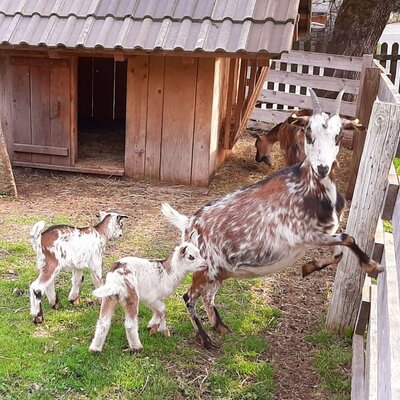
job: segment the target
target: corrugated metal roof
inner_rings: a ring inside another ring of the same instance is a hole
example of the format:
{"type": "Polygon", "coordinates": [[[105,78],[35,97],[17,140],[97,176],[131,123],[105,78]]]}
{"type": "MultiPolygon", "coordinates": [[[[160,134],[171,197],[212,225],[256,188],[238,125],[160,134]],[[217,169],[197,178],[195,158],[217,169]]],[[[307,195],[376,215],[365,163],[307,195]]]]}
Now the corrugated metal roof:
{"type": "Polygon", "coordinates": [[[63,47],[70,49],[82,47],[90,49],[94,48],[136,50],[152,51],[156,50],[171,51],[175,50],[236,53],[241,51],[251,53],[265,52],[279,54],[290,50],[295,23],[298,12],[299,0],[0,0],[0,44],[13,45],[45,46],[50,48],[63,47]]]}

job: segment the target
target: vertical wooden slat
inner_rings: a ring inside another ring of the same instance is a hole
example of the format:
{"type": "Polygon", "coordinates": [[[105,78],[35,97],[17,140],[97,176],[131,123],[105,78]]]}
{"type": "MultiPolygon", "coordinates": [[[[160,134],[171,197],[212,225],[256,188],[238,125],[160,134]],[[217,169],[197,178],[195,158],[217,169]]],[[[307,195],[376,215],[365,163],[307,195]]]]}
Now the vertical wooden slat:
{"type": "MultiPolygon", "coordinates": [[[[50,69],[50,118],[51,146],[71,148],[70,127],[70,110],[70,70],[65,67],[58,67],[50,69]]],[[[70,151],[68,157],[56,156],[51,156],[51,164],[56,165],[70,165],[70,151]]]]}
{"type": "MultiPolygon", "coordinates": [[[[287,71],[287,68],[288,64],[283,62],[280,62],[280,66],[279,70],[283,71],[287,71]]],[[[278,86],[278,90],[279,92],[283,92],[287,91],[285,89],[286,85],[282,83],[279,83],[278,86]]],[[[284,105],[280,104],[278,104],[277,107],[278,110],[282,110],[284,109],[284,105]]]]}
{"type": "Polygon", "coordinates": [[[113,118],[113,105],[114,83],[114,58],[98,58],[94,58],[93,81],[93,117],[98,120],[104,120],[111,121],[113,118]]]}
{"type": "Polygon", "coordinates": [[[234,109],[234,98],[236,91],[237,86],[237,82],[238,64],[237,59],[230,59],[229,69],[228,88],[227,94],[226,117],[225,123],[224,142],[224,149],[229,149],[229,142],[231,131],[233,127],[234,122],[233,118],[234,112],[233,107],[234,109]]]}
{"type": "Polygon", "coordinates": [[[126,140],[125,143],[125,172],[127,176],[138,177],[144,175],[145,167],[146,124],[147,120],[148,88],[148,56],[133,56],[128,58],[127,81],[126,140]]]}
{"type": "Polygon", "coordinates": [[[11,83],[9,78],[10,68],[12,68],[9,63],[9,57],[3,54],[0,58],[0,76],[4,78],[0,80],[0,93],[3,95],[0,95],[0,118],[9,156],[12,161],[12,145],[13,141],[12,132],[13,132],[12,115],[11,107],[12,103],[10,100],[12,97],[12,92],[11,83]]]}
{"type": "MultiPolygon", "coordinates": [[[[50,114],[50,68],[31,66],[30,71],[31,97],[31,118],[32,140],[32,144],[38,145],[51,146],[50,114]]],[[[32,154],[32,162],[46,164],[50,164],[51,160],[51,156],[47,155],[32,154]]]]}
{"type": "Polygon", "coordinates": [[[391,55],[392,55],[391,59],[390,68],[390,78],[393,83],[395,83],[396,76],[397,70],[398,59],[399,51],[399,43],[395,42],[397,43],[393,43],[392,48],[391,55]]]}
{"type": "Polygon", "coordinates": [[[145,171],[146,176],[159,179],[160,175],[161,147],[163,111],[165,68],[165,57],[150,56],[149,63],[149,79],[148,102],[148,114],[147,129],[146,148],[145,171]]]}
{"type": "Polygon", "coordinates": [[[70,161],[71,165],[75,165],[78,153],[78,113],[78,97],[79,93],[78,84],[78,56],[72,56],[70,62],[70,161]]]}
{"type": "MultiPolygon", "coordinates": [[[[19,65],[12,65],[11,68],[12,94],[12,109],[13,133],[14,143],[23,144],[32,144],[31,123],[30,94],[30,77],[29,66],[19,65]]],[[[13,160],[18,161],[31,162],[32,158],[31,154],[18,153],[14,153],[13,160]]]]}
{"type": "Polygon", "coordinates": [[[244,105],[246,86],[247,74],[247,70],[248,60],[246,59],[241,59],[240,62],[239,83],[238,90],[237,103],[235,113],[235,122],[234,135],[237,136],[237,131],[240,125],[244,105]]]}
{"type": "MultiPolygon", "coordinates": [[[[306,51],[310,52],[311,50],[311,43],[310,41],[306,41],[304,44],[304,51],[306,51]]],[[[302,65],[301,70],[302,73],[308,74],[310,69],[310,66],[306,65],[302,65]]],[[[300,94],[306,95],[308,94],[307,89],[307,87],[300,87],[300,94]]]]}
{"type": "Polygon", "coordinates": [[[189,184],[191,179],[192,154],[193,142],[195,100],[197,67],[197,59],[193,57],[167,57],[165,68],[164,105],[161,162],[161,179],[179,183],[189,184]]]}
{"type": "MultiPolygon", "coordinates": [[[[371,111],[378,92],[380,77],[380,69],[373,67],[367,67],[363,76],[363,82],[358,96],[357,109],[356,114],[363,126],[368,127],[371,111]]],[[[352,198],[355,184],[359,170],[359,166],[364,146],[366,131],[365,129],[355,130],[353,137],[353,156],[351,162],[350,175],[346,192],[346,197],[349,201],[352,198]]]]}
{"type": "Polygon", "coordinates": [[[207,185],[210,172],[210,144],[211,124],[213,115],[213,100],[214,82],[215,60],[211,58],[199,58],[198,65],[197,83],[196,90],[196,101],[195,118],[194,133],[191,183],[195,185],[207,185]]]}
{"type": "MultiPolygon", "coordinates": [[[[385,42],[381,44],[380,50],[380,54],[383,55],[387,55],[388,53],[388,44],[385,42]]],[[[382,59],[381,62],[382,65],[385,69],[386,67],[386,59],[382,59]]]]}
{"type": "Polygon", "coordinates": [[[377,342],[378,338],[378,328],[377,295],[377,285],[372,285],[370,294],[371,302],[370,317],[368,327],[365,372],[365,389],[364,391],[366,400],[377,400],[377,393],[378,371],[377,372],[378,362],[377,342]]]}
{"type": "Polygon", "coordinates": [[[364,400],[364,362],[364,335],[353,334],[352,345],[353,354],[352,363],[352,369],[351,392],[351,400],[364,400]]]}

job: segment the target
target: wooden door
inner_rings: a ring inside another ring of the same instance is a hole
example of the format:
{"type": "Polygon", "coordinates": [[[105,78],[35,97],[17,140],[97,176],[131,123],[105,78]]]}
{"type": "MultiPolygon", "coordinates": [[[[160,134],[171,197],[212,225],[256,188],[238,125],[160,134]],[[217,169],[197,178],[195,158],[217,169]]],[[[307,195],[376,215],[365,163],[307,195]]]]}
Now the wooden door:
{"type": "Polygon", "coordinates": [[[60,165],[71,165],[70,109],[71,105],[70,96],[70,65],[68,60],[60,59],[46,59],[22,57],[11,57],[12,114],[13,128],[13,160],[33,164],[60,165]]]}

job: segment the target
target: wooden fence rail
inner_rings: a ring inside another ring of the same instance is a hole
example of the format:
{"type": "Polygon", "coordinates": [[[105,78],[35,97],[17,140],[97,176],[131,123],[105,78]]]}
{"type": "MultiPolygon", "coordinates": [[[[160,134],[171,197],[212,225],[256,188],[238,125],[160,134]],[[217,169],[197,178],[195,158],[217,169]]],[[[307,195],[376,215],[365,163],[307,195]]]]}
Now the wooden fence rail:
{"type": "MultiPolygon", "coordinates": [[[[343,89],[350,95],[358,95],[360,87],[360,75],[365,68],[372,65],[372,57],[352,57],[302,51],[292,51],[287,54],[283,54],[280,60],[273,60],[263,89],[258,98],[258,103],[251,116],[252,120],[275,123],[281,122],[289,116],[291,111],[294,107],[303,108],[311,108],[311,101],[306,87],[310,87],[319,90],[339,92],[343,89]],[[340,70],[345,74],[352,73],[353,78],[331,76],[332,69],[340,70]]],[[[353,96],[353,101],[343,101],[341,105],[341,114],[352,118],[356,116],[357,102],[357,96],[353,96]]],[[[335,99],[321,98],[322,111],[330,112],[334,109],[335,99]]]]}
{"type": "MultiPolygon", "coordinates": [[[[377,225],[373,255],[374,259],[381,262],[385,269],[378,277],[376,284],[366,277],[362,291],[362,299],[359,310],[353,338],[352,383],[351,400],[391,400],[400,399],[400,228],[400,203],[399,182],[393,166],[388,173],[383,164],[374,162],[377,153],[385,153],[384,160],[391,160],[398,141],[399,132],[398,124],[383,130],[385,137],[383,141],[375,136],[368,136],[363,154],[350,214],[349,220],[358,221],[357,226],[347,226],[346,231],[353,235],[368,250],[368,239],[361,239],[361,235],[367,238],[378,212],[385,218],[392,221],[393,234],[384,231],[381,219],[377,225]],[[388,176],[384,186],[385,202],[380,202],[374,200],[384,177],[388,176]],[[380,170],[380,179],[374,179],[371,187],[364,178],[366,173],[370,178],[374,174],[369,163],[380,170]],[[370,198],[366,202],[362,199],[370,198]]],[[[400,96],[385,73],[380,73],[379,87],[377,93],[379,107],[387,108],[394,119],[400,115],[400,96]]],[[[362,277],[349,278],[348,270],[354,269],[356,263],[348,257],[343,257],[345,265],[340,266],[341,274],[346,277],[346,286],[351,281],[357,281],[362,277]]],[[[378,115],[372,114],[371,120],[383,128],[388,117],[386,113],[381,111],[378,115]]],[[[336,287],[341,285],[340,280],[334,282],[336,287]]]]}

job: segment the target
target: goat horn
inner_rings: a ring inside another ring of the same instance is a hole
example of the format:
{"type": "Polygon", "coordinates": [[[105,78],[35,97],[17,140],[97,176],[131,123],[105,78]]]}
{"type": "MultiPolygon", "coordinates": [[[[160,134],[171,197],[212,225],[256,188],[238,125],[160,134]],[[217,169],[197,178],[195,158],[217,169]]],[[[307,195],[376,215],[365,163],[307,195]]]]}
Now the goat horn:
{"type": "Polygon", "coordinates": [[[343,95],[345,91],[344,89],[341,91],[340,91],[337,97],[334,112],[333,111],[332,115],[339,115],[340,111],[340,106],[343,95]]]}
{"type": "Polygon", "coordinates": [[[313,90],[314,89],[308,88],[309,91],[311,96],[313,110],[313,114],[321,114],[322,110],[318,98],[313,90]]]}

